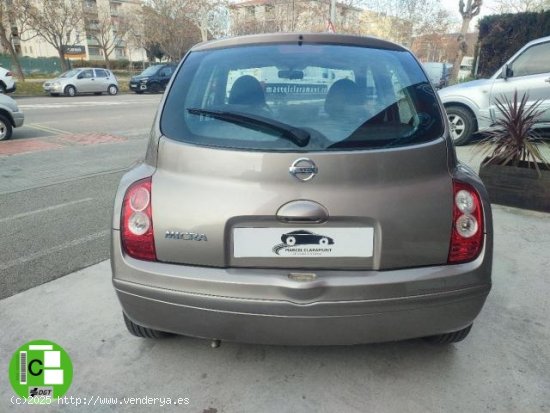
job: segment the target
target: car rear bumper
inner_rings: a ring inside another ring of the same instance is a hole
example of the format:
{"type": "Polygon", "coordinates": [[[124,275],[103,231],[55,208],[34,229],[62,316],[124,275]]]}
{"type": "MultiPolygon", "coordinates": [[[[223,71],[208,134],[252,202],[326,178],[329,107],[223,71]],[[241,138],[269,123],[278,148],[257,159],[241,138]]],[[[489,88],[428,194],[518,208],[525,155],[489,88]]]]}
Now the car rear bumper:
{"type": "Polygon", "coordinates": [[[15,81],[11,87],[7,87],[6,89],[6,93],[11,93],[16,91],[17,87],[16,88],[16,84],[15,81]]]}
{"type": "Polygon", "coordinates": [[[480,311],[490,290],[491,254],[483,254],[471,263],[443,266],[384,271],[313,271],[317,277],[311,281],[296,281],[289,279],[289,270],[209,268],[137,261],[122,254],[118,240],[118,231],[113,231],[112,257],[113,283],[124,311],[131,320],[146,327],[196,337],[242,342],[289,345],[332,345],[380,342],[414,338],[459,330],[471,324],[480,311]]]}

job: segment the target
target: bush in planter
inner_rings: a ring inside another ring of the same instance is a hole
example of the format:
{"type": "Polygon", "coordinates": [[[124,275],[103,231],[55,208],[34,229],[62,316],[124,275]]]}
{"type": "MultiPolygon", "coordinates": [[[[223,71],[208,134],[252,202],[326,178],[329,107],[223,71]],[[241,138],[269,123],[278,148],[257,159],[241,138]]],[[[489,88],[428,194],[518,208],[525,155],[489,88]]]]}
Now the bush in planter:
{"type": "Polygon", "coordinates": [[[487,155],[480,166],[480,175],[489,193],[492,202],[500,204],[550,212],[550,166],[539,148],[544,144],[535,131],[534,126],[543,112],[539,108],[542,102],[538,101],[528,107],[528,95],[524,94],[519,100],[517,90],[511,99],[504,97],[496,99],[496,106],[501,115],[495,123],[494,127],[479,144],[482,148],[482,153],[487,155]]]}

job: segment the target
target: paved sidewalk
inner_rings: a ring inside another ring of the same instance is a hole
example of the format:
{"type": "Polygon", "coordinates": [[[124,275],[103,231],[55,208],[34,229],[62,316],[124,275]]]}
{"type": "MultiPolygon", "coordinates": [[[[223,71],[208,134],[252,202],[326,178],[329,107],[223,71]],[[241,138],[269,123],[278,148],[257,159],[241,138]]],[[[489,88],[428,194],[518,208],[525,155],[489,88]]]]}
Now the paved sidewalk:
{"type": "Polygon", "coordinates": [[[60,344],[71,356],[74,368],[74,380],[67,396],[82,397],[189,397],[189,406],[168,407],[134,406],[43,406],[32,411],[49,412],[135,412],[151,411],[219,413],[226,412],[460,412],[550,412],[550,321],[550,273],[550,215],[496,206],[494,210],[495,232],[494,287],[469,337],[455,346],[435,347],[418,340],[404,342],[348,347],[278,347],[223,343],[219,349],[211,349],[207,341],[181,337],[162,340],[146,340],[133,337],[126,332],[119,305],[110,281],[110,269],[107,261],[0,301],[0,412],[31,411],[28,406],[15,406],[9,401],[13,394],[5,375],[9,358],[19,346],[32,339],[48,339],[60,344]]]}

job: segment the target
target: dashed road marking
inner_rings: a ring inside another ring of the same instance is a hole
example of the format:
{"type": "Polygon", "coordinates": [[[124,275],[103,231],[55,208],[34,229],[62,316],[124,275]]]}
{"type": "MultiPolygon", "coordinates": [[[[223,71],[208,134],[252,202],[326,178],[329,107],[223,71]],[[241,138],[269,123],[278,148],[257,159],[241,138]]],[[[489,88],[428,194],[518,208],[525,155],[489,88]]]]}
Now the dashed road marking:
{"type": "Polygon", "coordinates": [[[81,203],[93,201],[93,198],[86,198],[64,203],[51,206],[31,211],[23,213],[18,214],[0,219],[0,223],[16,219],[18,219],[33,215],[44,212],[46,212],[65,207],[70,206],[81,203]]]}
{"type": "Polygon", "coordinates": [[[69,241],[51,248],[46,249],[0,264],[0,271],[4,271],[12,267],[26,263],[63,250],[72,247],[78,246],[78,245],[93,241],[100,238],[108,236],[110,232],[109,230],[105,230],[100,232],[88,235],[84,237],[69,241]]]}

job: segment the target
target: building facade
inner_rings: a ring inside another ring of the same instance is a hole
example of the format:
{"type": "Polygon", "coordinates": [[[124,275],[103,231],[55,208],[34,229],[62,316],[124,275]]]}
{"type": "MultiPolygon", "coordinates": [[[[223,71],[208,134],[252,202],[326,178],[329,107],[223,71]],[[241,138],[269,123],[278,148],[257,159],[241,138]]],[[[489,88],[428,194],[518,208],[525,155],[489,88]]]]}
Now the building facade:
{"type": "MultiPolygon", "coordinates": [[[[72,60],[105,60],[105,53],[97,39],[98,35],[111,39],[110,53],[108,57],[111,61],[118,60],[141,61],[147,60],[146,52],[143,48],[131,41],[130,36],[117,36],[118,20],[123,16],[135,16],[140,12],[142,5],[140,0],[81,0],[82,13],[83,17],[80,26],[73,31],[72,38],[68,40],[65,50],[66,58],[72,60]],[[108,26],[105,22],[109,22],[108,26]]],[[[31,57],[58,57],[58,53],[55,48],[39,36],[34,36],[28,33],[19,34],[15,24],[12,28],[12,43],[19,55],[31,57]]]]}

